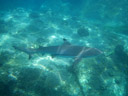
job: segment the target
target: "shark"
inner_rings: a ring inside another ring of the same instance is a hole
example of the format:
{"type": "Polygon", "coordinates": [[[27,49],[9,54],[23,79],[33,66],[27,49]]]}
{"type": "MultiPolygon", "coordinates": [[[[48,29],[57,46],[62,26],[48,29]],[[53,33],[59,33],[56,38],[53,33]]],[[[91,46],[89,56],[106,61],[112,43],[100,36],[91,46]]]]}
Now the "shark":
{"type": "Polygon", "coordinates": [[[58,56],[65,57],[69,57],[74,58],[74,62],[77,63],[79,63],[82,58],[92,57],[97,56],[103,53],[102,51],[96,48],[87,47],[83,46],[79,46],[71,44],[68,40],[64,38],[63,41],[64,41],[62,45],[54,46],[42,47],[44,46],[39,46],[39,48],[26,48],[13,45],[13,48],[17,50],[21,51],[29,55],[29,59],[31,59],[32,55],[35,54],[41,53],[42,54],[49,54],[53,57],[58,56]]]}

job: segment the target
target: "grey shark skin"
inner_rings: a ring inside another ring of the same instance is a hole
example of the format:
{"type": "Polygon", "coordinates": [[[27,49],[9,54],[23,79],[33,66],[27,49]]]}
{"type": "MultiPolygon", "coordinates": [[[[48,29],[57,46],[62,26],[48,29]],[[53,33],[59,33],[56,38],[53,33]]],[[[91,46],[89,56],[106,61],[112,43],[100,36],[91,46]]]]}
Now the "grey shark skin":
{"type": "Polygon", "coordinates": [[[62,39],[64,40],[64,43],[62,45],[58,46],[41,47],[35,49],[29,48],[25,48],[14,46],[13,47],[17,50],[27,53],[29,55],[29,59],[31,58],[32,54],[38,53],[45,54],[51,54],[53,56],[58,56],[67,57],[71,57],[75,58],[74,61],[74,62],[79,63],[79,61],[83,58],[85,58],[99,55],[103,52],[99,50],[99,49],[87,47],[81,46],[77,46],[70,44],[66,39],[62,39]]]}

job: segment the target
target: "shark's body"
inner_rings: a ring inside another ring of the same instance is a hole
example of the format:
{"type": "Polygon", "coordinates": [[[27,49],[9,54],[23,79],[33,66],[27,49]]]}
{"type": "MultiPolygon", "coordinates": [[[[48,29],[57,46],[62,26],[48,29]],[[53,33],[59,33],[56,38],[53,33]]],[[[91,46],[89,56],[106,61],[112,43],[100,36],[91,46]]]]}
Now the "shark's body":
{"type": "Polygon", "coordinates": [[[78,46],[70,44],[66,39],[64,39],[64,43],[62,45],[58,46],[41,47],[35,49],[31,48],[25,48],[14,46],[13,47],[18,50],[21,51],[22,51],[28,54],[29,55],[29,59],[30,58],[32,54],[38,53],[45,54],[51,54],[53,56],[57,56],[68,57],[72,57],[76,59],[74,60],[88,57],[90,57],[99,55],[103,52],[99,50],[99,49],[87,47],[82,46],[78,46]]]}
{"type": "Polygon", "coordinates": [[[52,57],[58,56],[65,57],[70,57],[74,58],[74,61],[71,66],[73,69],[77,63],[78,64],[81,60],[83,58],[92,57],[97,56],[103,53],[103,52],[96,48],[86,47],[82,46],[78,46],[70,44],[66,39],[62,39],[64,40],[64,43],[62,45],[58,46],[41,47],[35,49],[31,48],[26,48],[14,46],[13,47],[17,50],[27,53],[29,55],[29,59],[31,59],[32,55],[35,54],[39,53],[44,54],[51,54],[52,57]]]}

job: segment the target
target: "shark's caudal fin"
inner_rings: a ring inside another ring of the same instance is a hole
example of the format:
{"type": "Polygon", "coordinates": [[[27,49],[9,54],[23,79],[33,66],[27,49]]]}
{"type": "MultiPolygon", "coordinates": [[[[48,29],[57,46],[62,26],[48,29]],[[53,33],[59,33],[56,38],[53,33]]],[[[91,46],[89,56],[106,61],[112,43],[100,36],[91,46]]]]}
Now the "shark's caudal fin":
{"type": "Polygon", "coordinates": [[[33,58],[32,57],[32,54],[28,49],[16,46],[13,45],[12,47],[17,50],[24,52],[29,55],[29,59],[33,58]]]}

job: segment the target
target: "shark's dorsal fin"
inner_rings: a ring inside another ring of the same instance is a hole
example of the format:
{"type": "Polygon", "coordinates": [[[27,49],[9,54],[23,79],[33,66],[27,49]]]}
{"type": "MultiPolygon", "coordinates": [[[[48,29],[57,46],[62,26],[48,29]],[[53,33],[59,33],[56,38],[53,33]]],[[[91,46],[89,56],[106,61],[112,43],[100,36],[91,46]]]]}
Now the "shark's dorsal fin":
{"type": "Polygon", "coordinates": [[[61,45],[66,46],[67,45],[71,45],[71,43],[66,40],[68,39],[63,38],[64,43],[61,45]]]}

